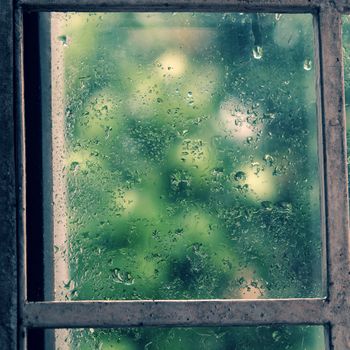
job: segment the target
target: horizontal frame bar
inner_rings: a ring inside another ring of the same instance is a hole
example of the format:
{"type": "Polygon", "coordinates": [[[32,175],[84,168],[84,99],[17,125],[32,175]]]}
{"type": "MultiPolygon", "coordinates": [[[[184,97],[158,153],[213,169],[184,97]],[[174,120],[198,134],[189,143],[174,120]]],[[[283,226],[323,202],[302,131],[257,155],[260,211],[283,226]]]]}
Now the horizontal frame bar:
{"type": "Polygon", "coordinates": [[[142,326],[239,326],[277,324],[325,324],[331,322],[328,304],[325,299],[283,299],[227,300],[172,300],[152,301],[148,300],[142,301],[84,301],[62,302],[38,302],[25,304],[23,323],[25,327],[33,328],[37,327],[48,328],[69,328],[92,327],[104,328],[142,326]]]}
{"type": "Polygon", "coordinates": [[[70,11],[111,10],[136,11],[224,11],[255,11],[278,12],[316,12],[319,7],[324,3],[328,3],[329,0],[241,0],[190,0],[129,0],[19,0],[18,5],[32,10],[49,11],[70,11]]]}
{"type": "Polygon", "coordinates": [[[337,3],[338,11],[344,13],[349,13],[350,11],[350,0],[340,0],[339,3],[338,5],[337,3]]]}

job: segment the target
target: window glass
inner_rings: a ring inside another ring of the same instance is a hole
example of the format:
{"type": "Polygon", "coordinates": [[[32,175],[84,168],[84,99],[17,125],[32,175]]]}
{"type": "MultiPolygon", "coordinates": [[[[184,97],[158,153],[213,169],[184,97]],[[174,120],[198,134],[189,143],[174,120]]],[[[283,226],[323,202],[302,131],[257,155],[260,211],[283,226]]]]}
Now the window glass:
{"type": "Polygon", "coordinates": [[[193,349],[204,350],[279,350],[283,349],[294,350],[325,350],[323,326],[259,326],[255,327],[221,328],[216,327],[208,328],[131,328],[111,330],[92,329],[56,330],[56,350],[68,350],[73,349],[86,350],[90,349],[109,350],[161,350],[165,349],[174,350],[189,350],[193,349]]]}
{"type": "Polygon", "coordinates": [[[55,299],[163,299],[309,297],[321,296],[321,233],[313,32],[311,15],[210,13],[57,13],[52,15],[51,47],[53,188],[55,299]]]}

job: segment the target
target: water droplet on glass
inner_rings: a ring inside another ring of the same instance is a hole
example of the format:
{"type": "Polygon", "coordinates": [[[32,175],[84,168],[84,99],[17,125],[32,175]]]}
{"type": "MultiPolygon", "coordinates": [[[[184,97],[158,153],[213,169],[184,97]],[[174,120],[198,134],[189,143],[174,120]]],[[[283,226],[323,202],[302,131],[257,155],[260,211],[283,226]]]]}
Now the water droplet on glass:
{"type": "Polygon", "coordinates": [[[134,279],[129,272],[124,272],[119,269],[119,268],[115,268],[111,270],[113,279],[116,283],[120,283],[126,285],[133,285],[135,281],[134,279]]]}
{"type": "Polygon", "coordinates": [[[281,19],[282,15],[281,13],[276,13],[275,16],[276,21],[279,21],[281,19]]]}
{"type": "Polygon", "coordinates": [[[289,202],[281,201],[283,202],[279,202],[278,205],[282,210],[290,212],[291,210],[292,212],[293,207],[291,203],[289,202]]]}
{"type": "Polygon", "coordinates": [[[272,339],[273,337],[274,341],[278,342],[281,338],[281,336],[278,331],[274,331],[272,334],[272,339]]]}
{"type": "Polygon", "coordinates": [[[104,130],[105,132],[105,139],[108,139],[110,135],[111,130],[112,132],[112,127],[108,126],[106,126],[104,130]]]}
{"type": "Polygon", "coordinates": [[[264,201],[262,202],[261,203],[262,206],[265,210],[270,211],[273,209],[273,204],[269,201],[264,201]]]}
{"type": "Polygon", "coordinates": [[[63,282],[63,284],[64,288],[69,289],[71,288],[71,284],[72,280],[67,281],[69,282],[63,282]]]}
{"type": "Polygon", "coordinates": [[[74,173],[78,171],[79,169],[79,162],[75,161],[73,161],[70,165],[70,171],[74,172],[74,173]]]}
{"type": "Polygon", "coordinates": [[[276,115],[275,113],[264,113],[263,115],[263,119],[271,120],[275,119],[276,115]]]}
{"type": "Polygon", "coordinates": [[[69,38],[65,35],[61,35],[56,38],[60,41],[61,41],[61,42],[64,47],[68,47],[69,42],[69,38]]]}
{"type": "Polygon", "coordinates": [[[281,176],[283,173],[282,168],[280,166],[276,166],[273,171],[272,175],[275,176],[281,176]]]}
{"type": "Polygon", "coordinates": [[[239,171],[234,175],[234,179],[237,181],[241,181],[246,180],[246,175],[243,171],[239,171]]]}
{"type": "Polygon", "coordinates": [[[189,91],[187,95],[190,99],[192,96],[193,95],[191,91],[189,91]]]}
{"type": "Polygon", "coordinates": [[[242,124],[242,120],[241,120],[237,118],[237,120],[236,118],[234,122],[236,126],[240,126],[241,128],[242,124]]]}
{"type": "Polygon", "coordinates": [[[273,162],[274,162],[274,158],[270,155],[269,154],[265,154],[263,158],[263,159],[268,166],[272,166],[273,162]]]}
{"type": "Polygon", "coordinates": [[[312,61],[309,59],[305,59],[303,66],[304,70],[309,71],[311,70],[312,66],[312,61]]]}
{"type": "Polygon", "coordinates": [[[255,46],[252,51],[254,59],[260,60],[263,56],[263,48],[259,46],[255,46]]]}

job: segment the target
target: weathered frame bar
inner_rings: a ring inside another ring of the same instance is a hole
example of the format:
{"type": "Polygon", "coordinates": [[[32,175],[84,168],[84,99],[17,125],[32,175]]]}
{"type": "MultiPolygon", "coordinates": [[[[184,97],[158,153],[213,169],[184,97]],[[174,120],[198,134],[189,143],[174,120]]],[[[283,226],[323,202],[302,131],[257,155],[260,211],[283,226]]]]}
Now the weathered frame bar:
{"type": "Polygon", "coordinates": [[[14,117],[16,121],[16,142],[17,148],[16,155],[18,160],[17,169],[17,206],[18,210],[17,227],[17,247],[18,257],[17,262],[18,284],[17,290],[18,294],[17,314],[18,318],[18,349],[26,349],[26,329],[20,321],[22,319],[24,302],[27,300],[26,287],[26,234],[25,230],[26,224],[25,199],[26,197],[25,164],[24,160],[26,156],[25,142],[24,111],[24,97],[23,74],[22,70],[23,64],[23,18],[21,9],[15,9],[14,14],[14,43],[15,67],[14,75],[16,84],[15,97],[15,103],[16,109],[14,117]]]}
{"type": "Polygon", "coordinates": [[[316,12],[320,5],[320,1],[316,0],[232,0],[228,1],[216,0],[194,0],[190,1],[186,0],[149,0],[151,1],[143,0],[77,0],[19,0],[19,5],[25,8],[30,8],[31,10],[50,11],[72,11],[76,10],[83,11],[90,11],[102,7],[104,11],[109,10],[120,11],[144,11],[148,12],[153,11],[213,11],[217,12],[224,11],[240,11],[291,12],[316,12]]]}
{"type": "Polygon", "coordinates": [[[14,76],[14,54],[13,35],[14,31],[13,12],[13,5],[12,0],[4,0],[0,2],[0,100],[0,188],[0,248],[1,252],[0,257],[0,333],[0,349],[17,348],[17,245],[16,184],[16,164],[15,153],[16,143],[15,139],[14,94],[15,85],[14,76]]]}
{"type": "Polygon", "coordinates": [[[89,327],[161,326],[234,326],[272,324],[325,324],[333,321],[328,303],[323,299],[283,299],[251,300],[185,300],[153,301],[149,300],[139,301],[101,301],[61,302],[49,302],[29,303],[25,305],[23,322],[26,327],[64,328],[89,327]]]}
{"type": "MultiPolygon", "coordinates": [[[[320,61],[320,113],[322,121],[325,188],[325,204],[328,278],[327,299],[218,300],[166,301],[123,301],[101,302],[92,301],[72,302],[50,302],[24,303],[25,268],[22,255],[26,253],[21,250],[25,237],[20,237],[19,253],[22,264],[20,279],[21,293],[19,298],[21,323],[22,327],[64,328],[71,327],[172,326],[256,325],[265,324],[317,324],[330,325],[329,349],[344,350],[350,349],[349,331],[350,327],[350,266],[348,225],[349,221],[347,183],[345,115],[341,31],[341,13],[350,11],[350,0],[231,0],[226,2],[222,0],[196,0],[192,1],[178,0],[161,1],[154,0],[20,0],[17,3],[18,11],[17,18],[21,18],[21,11],[113,11],[244,11],[287,12],[292,13],[305,12],[314,13],[318,30],[320,61]]],[[[13,109],[8,101],[0,107],[4,109],[0,115],[6,126],[0,132],[4,134],[5,147],[0,147],[0,156],[5,158],[5,173],[10,175],[1,180],[0,199],[7,198],[13,203],[15,194],[14,177],[15,166],[14,157],[13,109]]],[[[11,57],[13,57],[13,47],[8,41],[0,52],[1,72],[9,86],[0,88],[0,95],[11,102],[13,87],[11,57]],[[10,99],[7,92],[11,91],[10,99]]],[[[2,348],[17,348],[16,333],[14,328],[17,306],[13,299],[17,294],[17,288],[9,289],[6,295],[12,301],[11,308],[13,312],[8,314],[9,328],[1,326],[6,332],[4,337],[0,331],[0,341],[6,342],[2,348]]],[[[17,268],[16,253],[13,249],[16,239],[15,229],[16,219],[13,207],[8,206],[8,220],[1,227],[0,235],[6,227],[13,235],[8,235],[10,255],[3,254],[0,259],[11,257],[11,261],[5,272],[15,272],[17,268]]],[[[6,11],[0,11],[1,26],[0,31],[1,36],[8,37],[12,34],[12,4],[10,0],[2,0],[1,5],[6,11]]],[[[21,48],[21,21],[16,22],[16,47],[21,48]]],[[[23,98],[20,87],[16,94],[16,104],[20,112],[23,105],[23,98]]],[[[16,58],[16,62],[18,87],[22,76],[21,59],[16,58]]],[[[17,134],[20,140],[19,145],[23,144],[23,131],[21,125],[17,125],[17,134]]],[[[19,146],[19,170],[24,160],[24,151],[19,146]]],[[[20,226],[25,219],[24,208],[20,207],[20,226]]],[[[6,304],[0,299],[0,310],[6,304]]],[[[17,283],[7,281],[14,287],[17,283]]],[[[19,111],[19,121],[23,120],[19,111]]]]}
{"type": "Polygon", "coordinates": [[[350,349],[350,266],[349,213],[349,202],[347,181],[348,177],[347,168],[347,153],[344,81],[343,69],[341,13],[334,7],[329,5],[321,8],[318,19],[320,41],[321,83],[323,122],[323,134],[325,182],[326,224],[327,239],[328,297],[332,313],[336,318],[336,322],[331,322],[331,342],[335,349],[350,349]]]}

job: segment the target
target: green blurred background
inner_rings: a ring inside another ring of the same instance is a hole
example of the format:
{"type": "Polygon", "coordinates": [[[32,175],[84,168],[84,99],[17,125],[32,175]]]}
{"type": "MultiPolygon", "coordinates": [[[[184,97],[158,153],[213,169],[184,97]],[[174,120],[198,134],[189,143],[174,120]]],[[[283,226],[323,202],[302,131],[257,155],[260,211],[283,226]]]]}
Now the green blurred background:
{"type": "MultiPolygon", "coordinates": [[[[69,281],[55,281],[65,287],[61,298],[77,300],[94,299],[165,299],[322,297],[320,193],[317,145],[317,128],[312,15],[205,13],[70,13],[52,15],[58,26],[51,46],[61,53],[64,64],[63,99],[65,117],[64,168],[62,173],[67,189],[67,241],[66,260],[69,267],[69,281]]],[[[256,327],[239,329],[167,330],[134,329],[109,331],[74,331],[72,347],[82,348],[125,349],[324,349],[322,327],[256,327]]]]}

